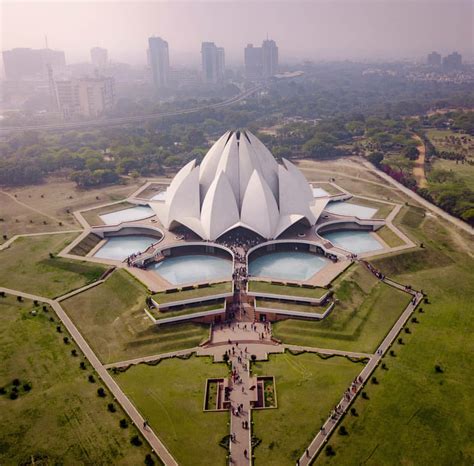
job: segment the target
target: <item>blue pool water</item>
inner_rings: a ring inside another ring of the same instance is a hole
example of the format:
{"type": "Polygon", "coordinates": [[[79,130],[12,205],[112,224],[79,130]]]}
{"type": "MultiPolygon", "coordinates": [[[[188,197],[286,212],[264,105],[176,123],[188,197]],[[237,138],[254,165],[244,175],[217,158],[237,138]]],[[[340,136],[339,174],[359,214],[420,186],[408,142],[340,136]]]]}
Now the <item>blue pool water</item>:
{"type": "Polygon", "coordinates": [[[382,244],[368,231],[350,230],[345,231],[337,231],[320,234],[326,239],[332,242],[336,246],[338,246],[356,254],[366,252],[379,250],[383,248],[382,244]]]}
{"type": "Polygon", "coordinates": [[[313,196],[316,198],[329,196],[329,193],[323,189],[318,187],[312,189],[313,193],[313,196]]]}
{"type": "Polygon", "coordinates": [[[100,215],[101,220],[107,225],[113,225],[118,224],[123,222],[127,222],[136,220],[140,220],[154,215],[154,211],[148,206],[136,206],[134,207],[120,210],[106,214],[100,215]]]}
{"type": "Polygon", "coordinates": [[[249,266],[249,271],[250,275],[254,276],[278,279],[283,279],[299,281],[305,281],[329,263],[328,259],[308,252],[298,251],[284,251],[266,254],[250,261],[249,266]]]}
{"type": "Polygon", "coordinates": [[[145,251],[150,245],[158,241],[158,239],[154,237],[143,235],[128,235],[126,236],[111,237],[107,241],[94,255],[94,257],[122,261],[132,254],[145,251]]]}
{"type": "Polygon", "coordinates": [[[359,218],[365,219],[369,219],[374,216],[378,209],[359,205],[341,201],[336,202],[331,202],[326,206],[325,210],[339,215],[351,216],[355,216],[359,218]]]}
{"type": "Polygon", "coordinates": [[[166,258],[161,262],[152,265],[149,269],[160,275],[169,282],[175,285],[197,282],[231,279],[232,275],[232,261],[218,257],[209,255],[188,255],[186,256],[178,256],[166,258]]]}

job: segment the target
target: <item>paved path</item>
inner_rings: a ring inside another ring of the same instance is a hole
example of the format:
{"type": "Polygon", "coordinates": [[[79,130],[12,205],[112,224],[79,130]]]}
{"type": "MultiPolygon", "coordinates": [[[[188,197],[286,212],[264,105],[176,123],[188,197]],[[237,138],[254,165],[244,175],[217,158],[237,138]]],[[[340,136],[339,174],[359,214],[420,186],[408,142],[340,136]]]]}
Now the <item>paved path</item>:
{"type": "MultiPolygon", "coordinates": [[[[337,410],[333,411],[312,441],[306,451],[302,455],[299,460],[299,466],[307,466],[311,464],[329,437],[336,427],[339,421],[348,410],[358,394],[367,382],[383,357],[392,344],[407,321],[423,298],[421,293],[414,292],[413,298],[395,324],[389,332],[377,350],[376,354],[372,356],[369,362],[364,368],[356,379],[347,389],[343,397],[337,406],[337,410]]],[[[403,285],[399,285],[404,288],[403,285]]]]}
{"type": "Polygon", "coordinates": [[[230,464],[238,466],[242,466],[251,464],[251,406],[250,402],[253,398],[256,389],[252,390],[250,388],[253,384],[249,371],[249,365],[250,353],[243,350],[242,345],[232,347],[236,354],[232,353],[230,359],[235,377],[232,375],[229,385],[232,390],[230,394],[231,406],[231,415],[230,432],[231,436],[230,449],[230,464]]]}
{"type": "Polygon", "coordinates": [[[417,143],[417,148],[419,152],[419,156],[415,162],[413,170],[413,175],[417,181],[418,186],[421,188],[427,188],[428,184],[425,174],[425,158],[426,150],[424,142],[416,133],[412,137],[417,143]]]}
{"type": "Polygon", "coordinates": [[[144,422],[145,420],[107,371],[73,323],[64,311],[58,301],[53,300],[39,296],[6,288],[0,287],[0,291],[17,296],[21,296],[27,299],[40,301],[48,303],[53,309],[59,318],[89,362],[111,392],[114,397],[131,419],[143,436],[158,455],[166,466],[177,466],[177,463],[163,444],[154,432],[149,426],[145,427],[144,422]]]}
{"type": "Polygon", "coordinates": [[[283,348],[294,351],[302,351],[311,352],[329,355],[334,355],[347,357],[358,358],[369,358],[373,357],[373,354],[356,352],[347,351],[331,349],[323,348],[311,347],[296,345],[286,344],[282,344],[283,348]]]}
{"type": "Polygon", "coordinates": [[[103,365],[105,369],[115,368],[121,368],[142,363],[152,362],[160,360],[178,356],[182,356],[198,352],[200,347],[193,347],[193,348],[165,353],[137,358],[117,362],[103,365]]]}

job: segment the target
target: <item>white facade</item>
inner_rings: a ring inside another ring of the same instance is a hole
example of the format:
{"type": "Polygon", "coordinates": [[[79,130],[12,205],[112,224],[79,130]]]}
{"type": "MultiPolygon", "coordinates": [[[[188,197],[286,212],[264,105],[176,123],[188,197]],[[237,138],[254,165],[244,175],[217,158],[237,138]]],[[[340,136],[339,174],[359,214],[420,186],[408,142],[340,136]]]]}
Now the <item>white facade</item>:
{"type": "Polygon", "coordinates": [[[150,206],[154,209],[165,228],[171,229],[178,225],[184,225],[206,240],[214,240],[235,227],[243,227],[253,231],[268,239],[276,238],[292,225],[303,219],[310,225],[315,224],[328,200],[314,199],[311,187],[299,169],[289,161],[284,159],[284,165],[279,165],[270,152],[253,134],[247,131],[228,131],[210,149],[198,167],[194,159],[179,171],[168,188],[165,202],[151,201],[150,206]]]}

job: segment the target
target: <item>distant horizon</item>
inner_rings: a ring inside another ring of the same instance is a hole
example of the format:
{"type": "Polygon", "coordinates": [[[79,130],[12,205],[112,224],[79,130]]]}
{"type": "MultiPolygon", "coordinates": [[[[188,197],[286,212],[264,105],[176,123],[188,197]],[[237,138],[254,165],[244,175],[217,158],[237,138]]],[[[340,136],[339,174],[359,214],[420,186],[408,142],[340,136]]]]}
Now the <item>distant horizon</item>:
{"type": "Polygon", "coordinates": [[[474,58],[472,21],[473,9],[471,2],[464,0],[430,2],[426,0],[391,2],[387,0],[366,0],[357,3],[336,1],[294,2],[163,2],[146,3],[104,2],[92,3],[66,2],[42,3],[7,2],[2,5],[2,50],[24,47],[33,48],[44,48],[46,35],[50,49],[64,50],[68,64],[90,62],[90,48],[97,46],[107,48],[111,62],[146,65],[147,38],[156,35],[168,41],[170,52],[170,65],[175,68],[200,65],[200,42],[211,41],[225,49],[227,65],[234,67],[243,64],[244,48],[249,42],[259,46],[267,36],[278,43],[281,64],[294,64],[305,60],[318,61],[377,61],[420,60],[433,50],[445,55],[458,50],[469,62],[474,58]],[[84,24],[89,35],[84,35],[84,24]]]}

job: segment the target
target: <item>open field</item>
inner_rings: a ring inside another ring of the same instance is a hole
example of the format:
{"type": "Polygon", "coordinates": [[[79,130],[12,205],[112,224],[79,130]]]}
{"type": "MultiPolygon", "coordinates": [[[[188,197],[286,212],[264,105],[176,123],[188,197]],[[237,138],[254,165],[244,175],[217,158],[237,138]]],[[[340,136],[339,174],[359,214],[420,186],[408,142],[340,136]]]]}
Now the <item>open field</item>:
{"type": "Polygon", "coordinates": [[[63,307],[100,359],[105,363],[113,362],[193,347],[197,345],[208,336],[208,326],[196,324],[181,324],[159,327],[153,324],[144,312],[146,290],[140,283],[124,270],[118,270],[112,274],[106,282],[62,302],[63,307]]]}
{"type": "Polygon", "coordinates": [[[433,164],[433,169],[440,169],[453,172],[460,177],[471,190],[474,190],[474,166],[466,163],[457,163],[453,160],[449,160],[441,159],[437,158],[433,164]]]}
{"type": "Polygon", "coordinates": [[[24,234],[75,229],[79,228],[77,224],[64,223],[60,225],[60,220],[52,218],[30,209],[27,206],[20,204],[3,192],[0,192],[0,203],[1,207],[0,220],[0,243],[4,243],[8,239],[18,234],[24,234]]]}
{"type": "Polygon", "coordinates": [[[324,288],[309,288],[297,286],[290,286],[280,285],[263,281],[255,280],[250,280],[248,286],[250,292],[256,292],[276,294],[290,296],[305,297],[316,298],[320,298],[326,294],[328,290],[324,288]]]}
{"type": "MultiPolygon", "coordinates": [[[[328,458],[323,451],[315,464],[348,465],[436,464],[471,465],[474,461],[474,397],[471,389],[474,384],[474,363],[471,356],[474,351],[474,315],[471,310],[474,291],[474,261],[465,255],[460,243],[461,239],[438,220],[428,216],[423,223],[407,228],[412,237],[425,244],[425,249],[384,257],[372,262],[385,273],[428,293],[429,303],[421,305],[423,312],[416,312],[417,323],[409,322],[410,333],[401,332],[404,344],[394,344],[395,357],[387,356],[384,361],[388,369],[377,368],[375,375],[379,381],[378,385],[370,384],[366,388],[369,400],[359,398],[354,405],[358,413],[357,417],[349,416],[342,422],[348,432],[347,436],[334,435],[329,442],[337,455],[328,458]],[[441,372],[434,370],[438,364],[441,372]]],[[[472,238],[463,245],[472,247],[472,238]]]]}
{"type": "Polygon", "coordinates": [[[203,297],[230,292],[232,291],[232,282],[223,282],[221,283],[216,283],[209,286],[204,287],[200,288],[194,288],[190,290],[184,290],[173,292],[163,292],[157,293],[152,296],[154,300],[160,304],[183,300],[203,297]]]}
{"type": "Polygon", "coordinates": [[[222,438],[229,434],[229,412],[203,412],[206,378],[227,377],[228,369],[224,363],[212,363],[210,358],[199,357],[194,356],[186,360],[175,358],[163,360],[156,366],[141,364],[115,376],[117,382],[149,423],[180,465],[185,466],[224,466],[226,462],[226,450],[218,445],[222,438]]]}
{"type": "Polygon", "coordinates": [[[313,322],[290,319],[273,324],[273,334],[285,343],[334,349],[365,352],[369,353],[373,352],[407,305],[410,299],[409,295],[380,282],[368,271],[362,265],[351,268],[339,277],[334,285],[335,298],[339,300],[330,314],[323,321],[313,322]]]}
{"type": "Polygon", "coordinates": [[[364,366],[360,363],[354,363],[344,358],[334,357],[324,360],[315,354],[306,353],[295,356],[287,352],[283,354],[269,355],[269,362],[259,362],[252,364],[253,372],[259,375],[273,375],[275,379],[278,409],[256,410],[252,412],[255,436],[263,441],[254,449],[255,465],[293,466],[320,428],[330,411],[340,399],[343,392],[364,366]]]}
{"type": "Polygon", "coordinates": [[[0,233],[10,236],[18,234],[67,229],[72,229],[80,227],[72,214],[73,211],[93,206],[124,199],[138,188],[142,184],[142,180],[129,181],[129,184],[107,186],[95,189],[81,190],[77,189],[75,183],[61,178],[50,178],[43,184],[31,186],[14,188],[4,188],[0,194],[0,200],[2,207],[1,217],[5,219],[0,224],[0,233]],[[48,223],[44,226],[43,221],[48,223]],[[60,227],[59,222],[64,224],[60,227]]]}
{"type": "Polygon", "coordinates": [[[34,317],[30,312],[33,308],[32,302],[25,300],[21,303],[11,296],[0,300],[0,386],[7,388],[7,393],[0,396],[0,461],[1,465],[38,464],[94,464],[99,465],[116,464],[120,465],[143,464],[145,455],[151,451],[145,443],[139,447],[130,445],[130,438],[138,433],[132,426],[122,430],[119,426],[119,420],[127,417],[115,402],[116,413],[108,412],[107,404],[113,402],[111,395],[101,398],[96,393],[102,383],[88,383],[87,376],[92,373],[87,364],[87,370],[80,370],[79,364],[84,358],[73,342],[64,345],[63,338],[67,333],[56,331],[57,322],[50,322],[50,316],[55,320],[53,311],[44,312],[41,305],[34,317]],[[14,378],[20,379],[19,397],[15,400],[9,399],[14,378]],[[26,382],[31,383],[31,390],[26,392],[22,386],[26,382]],[[71,356],[71,349],[77,350],[78,356],[71,356]]]}
{"type": "Polygon", "coordinates": [[[438,151],[446,151],[463,152],[468,157],[474,157],[474,137],[464,133],[460,133],[447,129],[427,129],[426,135],[434,146],[438,151]],[[460,138],[465,138],[465,141],[464,141],[460,138]]]}
{"type": "Polygon", "coordinates": [[[65,294],[69,291],[79,288],[98,279],[107,268],[100,265],[56,257],[50,258],[50,253],[56,254],[74,239],[77,234],[58,234],[34,237],[22,237],[13,242],[10,247],[0,252],[0,285],[9,288],[47,297],[55,297],[65,294]]]}

